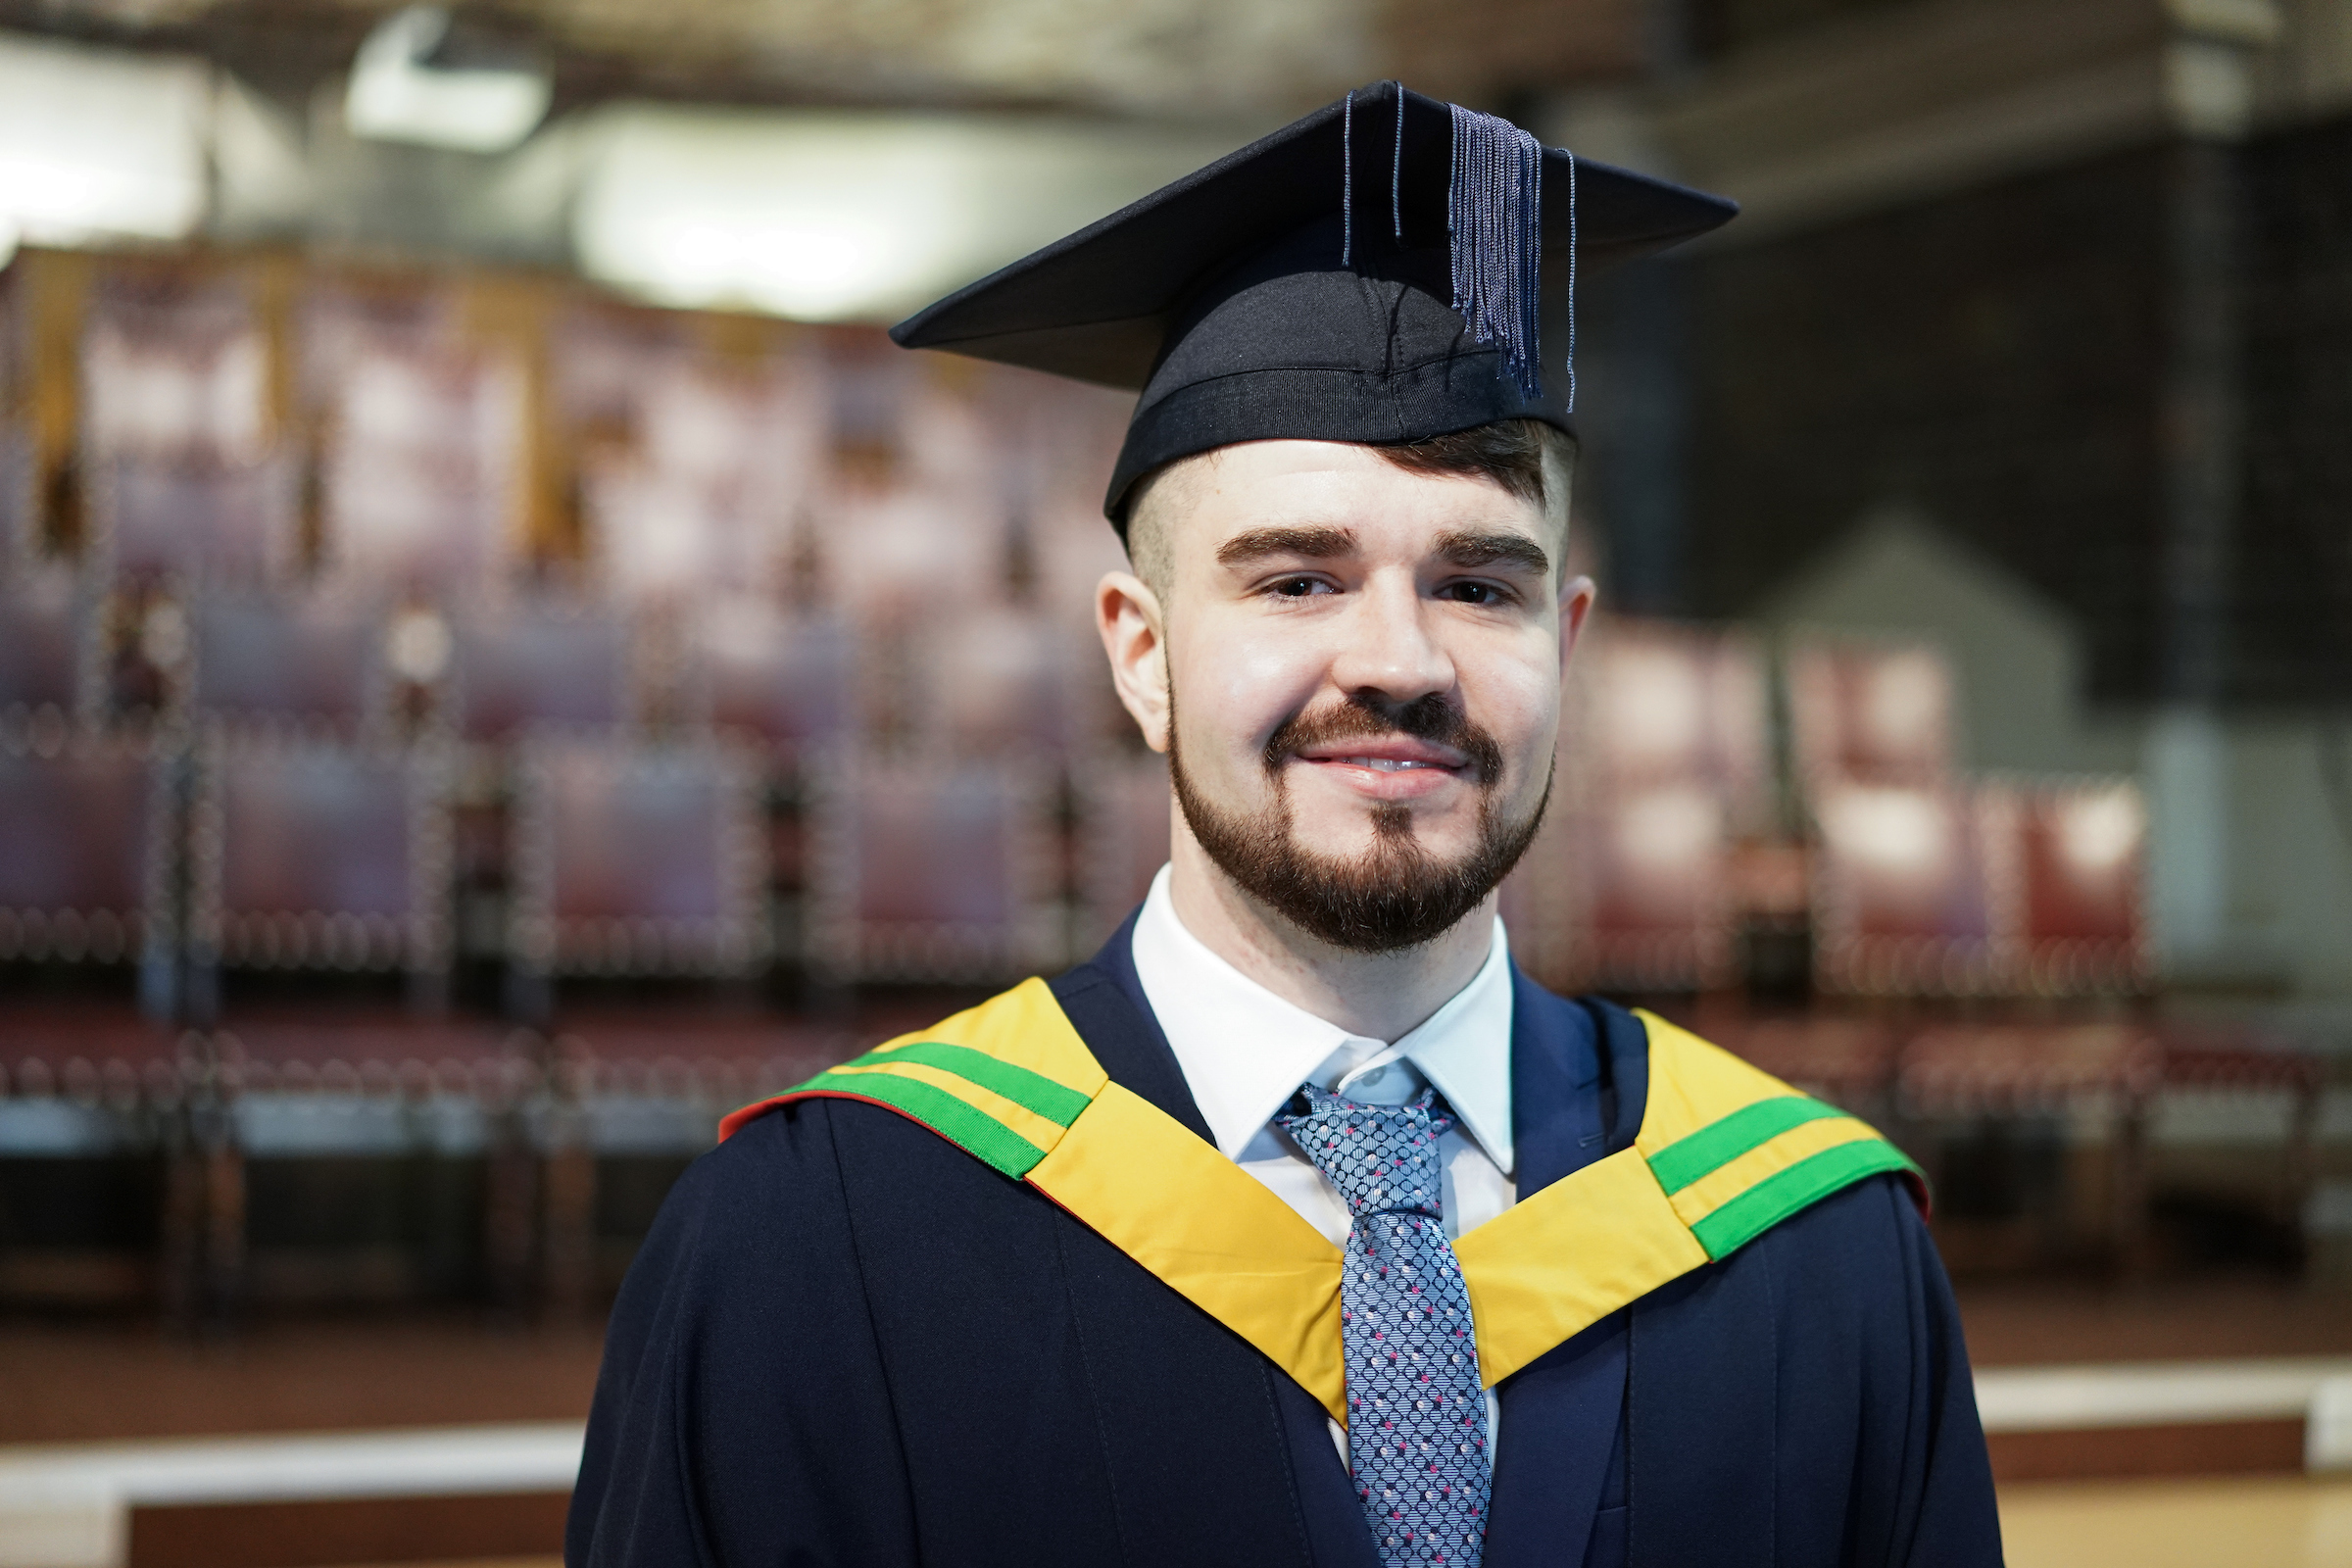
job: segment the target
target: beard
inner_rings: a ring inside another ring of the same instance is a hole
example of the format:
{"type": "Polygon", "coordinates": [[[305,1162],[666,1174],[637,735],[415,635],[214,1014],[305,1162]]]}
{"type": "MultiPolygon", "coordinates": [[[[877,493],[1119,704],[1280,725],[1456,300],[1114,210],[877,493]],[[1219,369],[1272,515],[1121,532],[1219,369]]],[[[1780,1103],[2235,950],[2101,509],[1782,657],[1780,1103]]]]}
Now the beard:
{"type": "Polygon", "coordinates": [[[1494,739],[1443,698],[1434,694],[1398,707],[1355,695],[1337,708],[1295,715],[1276,730],[1261,756],[1275,798],[1264,811],[1229,814],[1199,792],[1183,765],[1172,691],[1169,719],[1169,764],[1173,791],[1193,835],[1214,862],[1245,891],[1316,939],[1346,951],[1378,955],[1429,943],[1450,929],[1485,901],[1525,853],[1540,827],[1551,789],[1549,774],[1535,808],[1516,820],[1500,815],[1497,803],[1504,759],[1494,739]],[[1455,750],[1466,756],[1478,793],[1478,838],[1469,853],[1449,861],[1433,854],[1415,832],[1412,808],[1401,803],[1376,803],[1370,810],[1373,844],[1360,854],[1339,858],[1310,851],[1298,841],[1284,768],[1286,760],[1305,747],[1400,734],[1455,750]]]}

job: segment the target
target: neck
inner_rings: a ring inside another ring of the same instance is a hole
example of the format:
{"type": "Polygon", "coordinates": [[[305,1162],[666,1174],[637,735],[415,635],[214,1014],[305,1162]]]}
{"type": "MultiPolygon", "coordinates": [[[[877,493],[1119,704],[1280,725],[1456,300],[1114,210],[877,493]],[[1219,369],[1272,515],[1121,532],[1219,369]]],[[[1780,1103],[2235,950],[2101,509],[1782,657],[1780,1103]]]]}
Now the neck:
{"type": "Polygon", "coordinates": [[[1365,954],[1335,947],[1312,937],[1247,893],[1214,863],[1192,836],[1178,811],[1172,837],[1170,892],[1177,915],[1193,935],[1247,977],[1306,1011],[1355,1035],[1392,1043],[1430,1017],[1475,977],[1491,952],[1494,896],[1431,943],[1388,953],[1365,954]]]}

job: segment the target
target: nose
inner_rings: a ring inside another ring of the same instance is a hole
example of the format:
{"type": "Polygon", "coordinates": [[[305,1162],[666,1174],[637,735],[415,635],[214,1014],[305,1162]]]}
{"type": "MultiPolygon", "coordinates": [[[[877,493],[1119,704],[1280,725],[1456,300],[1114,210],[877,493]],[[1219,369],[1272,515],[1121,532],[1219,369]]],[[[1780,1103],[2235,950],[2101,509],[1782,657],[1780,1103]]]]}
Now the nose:
{"type": "Polygon", "coordinates": [[[1350,695],[1373,695],[1399,706],[1453,689],[1457,675],[1449,654],[1434,637],[1428,604],[1408,573],[1376,576],[1358,595],[1346,623],[1330,671],[1335,685],[1350,695]]]}

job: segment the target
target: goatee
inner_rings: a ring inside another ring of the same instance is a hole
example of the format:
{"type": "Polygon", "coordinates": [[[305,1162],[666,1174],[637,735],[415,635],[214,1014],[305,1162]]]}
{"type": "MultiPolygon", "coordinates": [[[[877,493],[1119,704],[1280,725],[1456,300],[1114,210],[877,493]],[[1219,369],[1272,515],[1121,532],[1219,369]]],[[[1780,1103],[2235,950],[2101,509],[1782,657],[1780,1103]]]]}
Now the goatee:
{"type": "Polygon", "coordinates": [[[1505,820],[1496,808],[1504,759],[1494,739],[1440,695],[1393,706],[1359,694],[1338,707],[1296,715],[1276,730],[1262,756],[1274,792],[1273,806],[1254,815],[1227,814],[1200,795],[1184,768],[1171,693],[1169,761],[1173,790],[1191,831],[1212,860],[1244,890],[1315,938],[1334,947],[1366,955],[1393,952],[1434,941],[1480,906],[1518,861],[1541,826],[1552,784],[1549,776],[1536,808],[1520,820],[1505,820]],[[1399,733],[1463,753],[1479,792],[1478,842],[1466,856],[1448,862],[1432,854],[1414,831],[1412,809],[1399,802],[1372,807],[1373,845],[1355,857],[1332,857],[1309,851],[1297,841],[1284,765],[1302,749],[1349,739],[1389,737],[1399,733]]]}

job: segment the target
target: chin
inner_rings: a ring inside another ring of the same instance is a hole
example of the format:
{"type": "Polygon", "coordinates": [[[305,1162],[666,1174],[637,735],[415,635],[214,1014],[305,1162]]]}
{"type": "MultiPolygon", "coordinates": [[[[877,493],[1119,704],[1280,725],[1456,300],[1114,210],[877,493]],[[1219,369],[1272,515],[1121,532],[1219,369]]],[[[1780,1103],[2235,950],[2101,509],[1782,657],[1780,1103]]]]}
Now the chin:
{"type": "MultiPolygon", "coordinates": [[[[1371,811],[1360,807],[1344,812],[1318,813],[1318,820],[1301,811],[1293,821],[1293,840],[1305,852],[1330,860],[1352,861],[1366,858],[1396,842],[1375,828],[1371,811]]],[[[1416,815],[1410,833],[1410,842],[1432,859],[1448,864],[1474,853],[1480,840],[1475,814],[1465,813],[1468,819],[1461,822],[1430,822],[1416,815]]]]}

